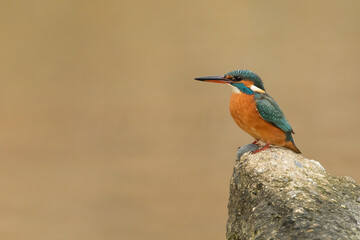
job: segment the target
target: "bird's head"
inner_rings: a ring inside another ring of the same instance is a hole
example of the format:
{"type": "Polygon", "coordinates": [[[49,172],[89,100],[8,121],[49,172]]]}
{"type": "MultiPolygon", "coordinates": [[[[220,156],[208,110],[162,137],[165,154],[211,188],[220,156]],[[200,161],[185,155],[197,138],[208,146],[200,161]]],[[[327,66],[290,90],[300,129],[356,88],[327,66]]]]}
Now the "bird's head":
{"type": "Polygon", "coordinates": [[[240,91],[248,93],[250,93],[254,91],[257,92],[265,92],[265,89],[263,83],[261,79],[258,75],[253,72],[249,70],[236,70],[225,74],[225,75],[221,76],[217,76],[199,77],[194,79],[196,80],[210,82],[220,83],[224,83],[229,85],[233,88],[235,92],[240,92],[240,91]]]}

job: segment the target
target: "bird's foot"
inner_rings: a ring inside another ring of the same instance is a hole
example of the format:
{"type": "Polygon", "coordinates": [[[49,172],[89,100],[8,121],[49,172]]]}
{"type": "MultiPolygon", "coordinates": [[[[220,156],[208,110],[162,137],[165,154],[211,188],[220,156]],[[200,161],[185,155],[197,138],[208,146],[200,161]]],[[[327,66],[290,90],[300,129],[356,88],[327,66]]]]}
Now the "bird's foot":
{"type": "Polygon", "coordinates": [[[257,142],[260,140],[256,140],[251,143],[259,146],[261,145],[257,142]]]}
{"type": "Polygon", "coordinates": [[[270,143],[268,143],[263,147],[253,151],[251,152],[254,154],[267,149],[269,148],[270,143]]]}

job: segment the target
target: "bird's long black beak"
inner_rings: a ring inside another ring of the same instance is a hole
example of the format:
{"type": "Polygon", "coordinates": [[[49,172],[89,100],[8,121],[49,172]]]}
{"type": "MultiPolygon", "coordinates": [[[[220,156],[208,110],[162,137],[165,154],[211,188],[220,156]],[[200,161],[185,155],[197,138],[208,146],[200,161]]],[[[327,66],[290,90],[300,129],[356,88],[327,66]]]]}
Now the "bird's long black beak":
{"type": "Polygon", "coordinates": [[[223,76],[207,76],[205,77],[200,77],[194,78],[195,80],[208,82],[221,83],[228,83],[230,82],[229,79],[228,79],[223,76]]]}

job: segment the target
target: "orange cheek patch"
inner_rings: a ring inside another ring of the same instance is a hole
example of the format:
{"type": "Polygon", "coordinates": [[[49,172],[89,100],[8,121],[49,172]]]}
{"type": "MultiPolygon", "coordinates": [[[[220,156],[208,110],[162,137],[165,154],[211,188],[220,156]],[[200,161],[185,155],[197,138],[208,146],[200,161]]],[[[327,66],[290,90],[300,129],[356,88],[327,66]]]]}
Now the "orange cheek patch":
{"type": "Polygon", "coordinates": [[[245,80],[239,81],[242,83],[247,87],[250,88],[254,83],[251,81],[245,80]]]}

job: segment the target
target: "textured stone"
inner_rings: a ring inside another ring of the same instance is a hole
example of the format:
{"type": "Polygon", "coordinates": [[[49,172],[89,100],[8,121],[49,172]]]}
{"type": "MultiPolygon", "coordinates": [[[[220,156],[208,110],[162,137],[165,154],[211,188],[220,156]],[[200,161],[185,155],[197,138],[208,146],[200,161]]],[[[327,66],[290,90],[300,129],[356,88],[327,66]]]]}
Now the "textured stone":
{"type": "Polygon", "coordinates": [[[328,175],[319,162],[305,158],[289,150],[280,148],[272,148],[253,154],[243,150],[253,151],[254,146],[247,146],[239,149],[241,158],[236,161],[230,185],[229,213],[227,225],[227,239],[235,240],[262,239],[360,239],[360,204],[358,200],[360,193],[360,186],[352,179],[348,177],[335,178],[328,175]]]}
{"type": "Polygon", "coordinates": [[[259,146],[255,144],[247,144],[249,145],[245,145],[238,148],[237,155],[237,160],[239,160],[243,154],[245,154],[247,152],[254,151],[260,148],[259,147],[259,146]]]}

